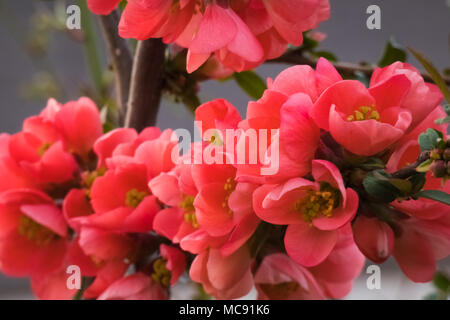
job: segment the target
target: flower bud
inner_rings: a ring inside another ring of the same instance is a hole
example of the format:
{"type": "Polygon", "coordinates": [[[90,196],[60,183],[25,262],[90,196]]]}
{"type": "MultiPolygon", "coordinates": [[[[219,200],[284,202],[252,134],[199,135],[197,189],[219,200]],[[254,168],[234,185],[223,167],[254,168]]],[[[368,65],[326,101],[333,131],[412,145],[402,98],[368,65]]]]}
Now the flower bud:
{"type": "Polygon", "coordinates": [[[376,263],[381,263],[388,259],[393,250],[394,242],[394,233],[388,224],[376,218],[371,218],[359,215],[353,225],[354,239],[361,252],[369,259],[376,263]]]}
{"type": "Polygon", "coordinates": [[[443,159],[446,161],[450,161],[450,148],[446,148],[443,153],[443,159]]]}
{"type": "Polygon", "coordinates": [[[447,174],[447,170],[445,161],[441,160],[437,160],[432,163],[430,167],[430,170],[436,178],[442,178],[447,174]]]}

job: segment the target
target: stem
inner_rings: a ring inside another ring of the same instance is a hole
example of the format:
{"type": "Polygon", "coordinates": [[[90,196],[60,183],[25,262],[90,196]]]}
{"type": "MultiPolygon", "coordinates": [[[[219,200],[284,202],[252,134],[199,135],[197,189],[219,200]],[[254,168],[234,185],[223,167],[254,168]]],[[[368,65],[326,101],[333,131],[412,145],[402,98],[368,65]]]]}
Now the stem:
{"type": "Polygon", "coordinates": [[[122,124],[125,113],[129,95],[132,64],[132,55],[128,45],[127,41],[119,36],[117,30],[119,19],[119,15],[117,9],[109,15],[105,16],[103,15],[99,16],[102,29],[112,61],[112,65],[115,73],[116,95],[119,114],[119,123],[122,124]]]}
{"type": "Polygon", "coordinates": [[[416,173],[417,173],[416,168],[422,163],[430,158],[430,151],[425,151],[421,153],[416,161],[410,165],[399,170],[392,174],[393,179],[394,178],[401,179],[405,179],[411,176],[416,173]]]}
{"type": "MultiPolygon", "coordinates": [[[[355,72],[360,72],[369,78],[375,70],[376,66],[356,64],[352,63],[344,62],[329,62],[339,71],[339,73],[345,77],[353,77],[355,74],[355,72]]],[[[318,59],[314,59],[306,57],[303,53],[303,49],[297,49],[286,52],[284,55],[276,59],[266,61],[272,63],[304,64],[314,67],[316,66],[318,59]]],[[[430,83],[434,82],[431,77],[427,74],[421,74],[425,81],[430,83]]],[[[443,78],[446,83],[450,86],[450,78],[444,76],[443,78]]]]}
{"type": "Polygon", "coordinates": [[[136,130],[140,131],[146,127],[155,125],[163,88],[163,70],[166,45],[159,39],[149,39],[144,41],[140,41],[137,46],[131,77],[130,93],[125,121],[125,127],[135,128],[136,130]]]}
{"type": "Polygon", "coordinates": [[[102,69],[100,56],[98,51],[96,37],[94,29],[92,22],[93,22],[91,14],[87,7],[86,1],[78,1],[78,5],[79,5],[81,9],[82,21],[82,27],[84,34],[84,40],[88,62],[90,72],[96,89],[99,96],[101,97],[103,93],[102,69]]]}

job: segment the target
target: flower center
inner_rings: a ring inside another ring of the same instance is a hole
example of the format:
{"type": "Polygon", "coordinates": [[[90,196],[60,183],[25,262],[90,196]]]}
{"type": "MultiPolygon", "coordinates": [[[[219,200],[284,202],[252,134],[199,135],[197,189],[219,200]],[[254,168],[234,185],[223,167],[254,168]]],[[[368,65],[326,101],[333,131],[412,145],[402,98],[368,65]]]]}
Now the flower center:
{"type": "Polygon", "coordinates": [[[140,191],[136,189],[132,189],[126,193],[126,200],[125,202],[127,206],[134,208],[136,208],[148,194],[148,193],[144,191],[140,191]]]}
{"type": "Polygon", "coordinates": [[[166,264],[167,262],[168,261],[162,258],[158,258],[160,259],[155,260],[153,264],[153,272],[151,276],[152,278],[155,282],[160,284],[165,287],[169,287],[170,285],[171,275],[171,271],[167,269],[166,264]]]}
{"type": "Polygon", "coordinates": [[[226,195],[224,200],[222,203],[222,207],[228,211],[230,215],[234,213],[233,212],[230,208],[228,204],[228,201],[230,196],[235,189],[236,187],[236,183],[234,179],[232,178],[228,178],[224,186],[224,190],[226,191],[226,195]]]}
{"type": "Polygon", "coordinates": [[[369,107],[371,106],[362,106],[358,108],[360,109],[354,110],[353,114],[348,116],[346,120],[350,122],[354,121],[375,120],[379,121],[380,117],[380,115],[375,106],[369,107]]]}
{"type": "Polygon", "coordinates": [[[45,143],[44,143],[39,147],[37,151],[38,155],[42,157],[47,150],[52,146],[52,143],[47,142],[45,143]]]}
{"type": "Polygon", "coordinates": [[[51,230],[46,227],[41,225],[30,218],[24,215],[20,219],[19,226],[18,230],[19,234],[34,242],[34,243],[40,247],[47,246],[51,242],[59,238],[60,236],[51,230]]]}
{"type": "Polygon", "coordinates": [[[196,217],[195,212],[195,208],[193,204],[195,198],[192,196],[186,196],[182,202],[181,201],[179,205],[184,211],[184,217],[185,221],[191,224],[194,228],[198,228],[199,226],[196,217]]]}
{"type": "Polygon", "coordinates": [[[333,188],[328,184],[322,184],[320,190],[321,191],[309,190],[307,192],[307,196],[298,201],[294,205],[294,210],[301,213],[305,221],[310,222],[314,219],[321,215],[328,217],[332,216],[333,209],[335,209],[339,204],[340,199],[340,195],[339,191],[333,188]]]}

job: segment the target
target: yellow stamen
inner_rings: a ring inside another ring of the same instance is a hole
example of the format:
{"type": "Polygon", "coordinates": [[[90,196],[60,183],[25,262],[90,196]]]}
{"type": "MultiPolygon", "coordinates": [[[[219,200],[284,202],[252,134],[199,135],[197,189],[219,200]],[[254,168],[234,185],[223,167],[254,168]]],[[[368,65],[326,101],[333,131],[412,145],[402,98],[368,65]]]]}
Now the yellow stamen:
{"type": "Polygon", "coordinates": [[[127,192],[125,202],[127,206],[134,208],[136,208],[148,194],[148,193],[144,191],[140,191],[136,189],[131,189],[131,190],[127,192]]]}
{"type": "Polygon", "coordinates": [[[46,151],[52,146],[52,143],[47,142],[45,143],[44,143],[38,148],[37,153],[40,155],[38,156],[43,156],[46,151]]]}
{"type": "Polygon", "coordinates": [[[322,215],[322,216],[331,217],[334,209],[339,205],[339,199],[340,195],[339,192],[327,184],[323,184],[320,191],[316,191],[311,189],[307,191],[307,196],[300,200],[295,203],[293,209],[301,213],[303,217],[306,222],[310,222],[314,219],[322,215]]]}
{"type": "Polygon", "coordinates": [[[23,215],[20,219],[19,226],[18,230],[19,234],[34,242],[41,247],[47,246],[49,244],[54,240],[58,239],[60,236],[48,228],[41,225],[27,216],[23,215]]]}
{"type": "Polygon", "coordinates": [[[375,120],[379,121],[380,117],[380,115],[375,106],[370,107],[368,106],[361,106],[358,110],[354,110],[353,114],[348,116],[347,116],[346,120],[350,122],[353,121],[375,120]]]}
{"type": "Polygon", "coordinates": [[[198,228],[199,227],[197,219],[195,213],[195,208],[193,204],[195,199],[193,196],[185,196],[184,201],[180,202],[179,207],[183,209],[184,211],[184,217],[185,221],[191,224],[194,228],[198,228]]]}
{"type": "Polygon", "coordinates": [[[235,180],[232,178],[228,178],[224,186],[224,190],[226,191],[226,195],[224,200],[222,203],[222,207],[227,210],[230,214],[233,214],[233,212],[229,207],[228,203],[231,193],[235,190],[236,184],[235,180]]]}
{"type": "Polygon", "coordinates": [[[160,284],[165,287],[169,287],[170,285],[171,275],[171,271],[167,269],[166,264],[167,262],[168,261],[162,258],[158,258],[160,259],[155,260],[153,264],[153,272],[151,276],[154,281],[160,284]]]}

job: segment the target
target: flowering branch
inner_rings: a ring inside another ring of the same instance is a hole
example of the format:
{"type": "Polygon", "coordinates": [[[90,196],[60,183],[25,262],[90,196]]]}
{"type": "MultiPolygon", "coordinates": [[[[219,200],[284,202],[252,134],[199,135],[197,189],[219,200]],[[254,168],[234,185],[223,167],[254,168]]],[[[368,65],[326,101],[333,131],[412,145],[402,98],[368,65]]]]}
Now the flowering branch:
{"type": "Polygon", "coordinates": [[[119,113],[119,123],[123,123],[123,119],[125,115],[129,94],[131,76],[131,72],[133,60],[132,55],[126,40],[120,37],[117,32],[117,27],[120,19],[117,10],[116,10],[111,13],[112,14],[99,16],[100,22],[102,29],[112,61],[112,64],[115,75],[117,101],[119,113]]]}
{"type": "MultiPolygon", "coordinates": [[[[272,60],[268,60],[267,62],[272,63],[303,64],[309,65],[315,69],[318,59],[306,57],[303,53],[303,51],[300,47],[299,49],[290,50],[280,57],[272,60]]],[[[368,77],[370,77],[374,71],[376,66],[368,65],[357,64],[345,62],[332,62],[333,66],[337,69],[342,76],[347,77],[351,77],[355,75],[355,72],[359,72],[363,74],[368,77]]],[[[426,82],[434,82],[431,76],[427,74],[422,74],[422,76],[426,82]]],[[[450,77],[444,77],[443,78],[446,84],[450,86],[450,77]]]]}
{"type": "Polygon", "coordinates": [[[161,98],[163,83],[163,67],[166,45],[159,39],[149,39],[144,41],[139,42],[137,48],[132,69],[130,91],[125,122],[125,127],[132,127],[139,131],[147,126],[151,126],[155,124],[161,98]]]}

